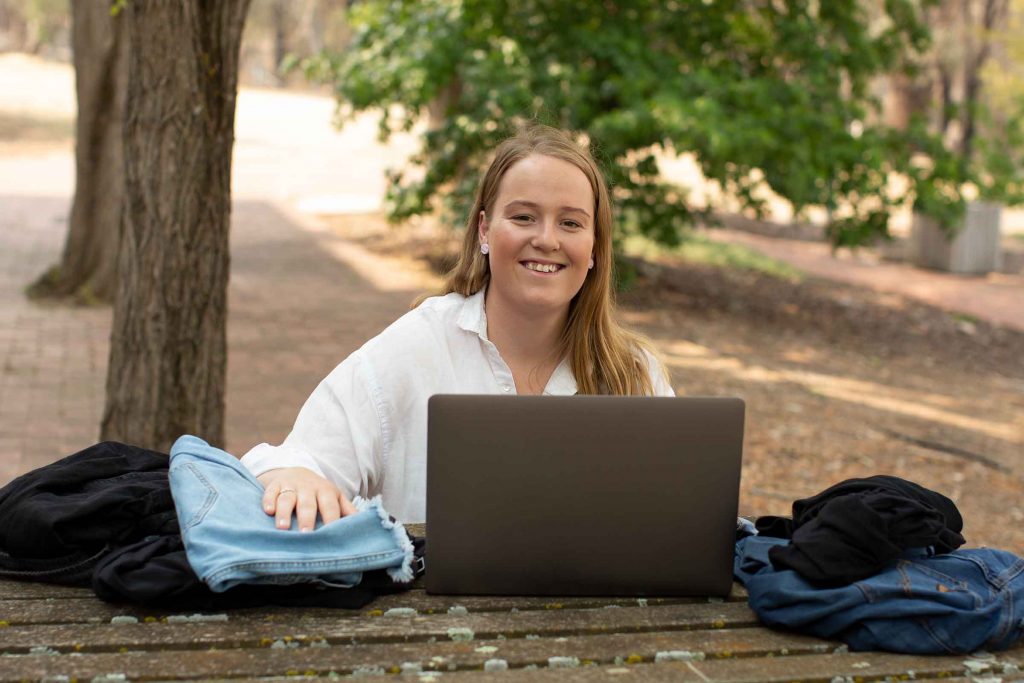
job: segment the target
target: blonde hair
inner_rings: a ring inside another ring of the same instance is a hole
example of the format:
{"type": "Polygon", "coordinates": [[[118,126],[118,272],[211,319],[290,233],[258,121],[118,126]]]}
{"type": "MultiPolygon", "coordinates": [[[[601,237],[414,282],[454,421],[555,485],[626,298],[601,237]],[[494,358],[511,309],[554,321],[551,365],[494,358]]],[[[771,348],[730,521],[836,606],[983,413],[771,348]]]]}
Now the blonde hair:
{"type": "Polygon", "coordinates": [[[613,217],[609,194],[604,177],[590,153],[579,145],[564,131],[533,123],[500,145],[478,188],[474,204],[468,215],[465,234],[457,263],[447,275],[440,295],[456,292],[465,296],[471,296],[487,286],[490,280],[489,262],[480,252],[477,226],[480,212],[492,215],[502,177],[515,163],[535,153],[571,163],[582,171],[590,183],[595,199],[594,267],[588,274],[579,292],[571,301],[559,351],[568,355],[580,394],[649,395],[654,393],[646,354],[650,355],[652,364],[656,355],[646,339],[623,328],[616,320],[612,286],[613,265],[612,234],[613,217]]]}

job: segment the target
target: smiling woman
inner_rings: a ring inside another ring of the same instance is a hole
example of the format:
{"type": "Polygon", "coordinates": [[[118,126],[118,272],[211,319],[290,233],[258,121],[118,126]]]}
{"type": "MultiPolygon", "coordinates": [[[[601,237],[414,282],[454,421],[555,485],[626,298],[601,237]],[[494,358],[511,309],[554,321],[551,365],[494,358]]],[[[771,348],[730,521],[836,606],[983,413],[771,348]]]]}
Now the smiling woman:
{"type": "Polygon", "coordinates": [[[519,393],[540,394],[560,359],[560,343],[571,301],[580,291],[592,265],[595,237],[593,216],[594,194],[584,173],[568,162],[552,157],[533,154],[515,164],[505,174],[493,206],[478,213],[478,237],[482,250],[487,251],[490,279],[485,302],[488,319],[488,334],[510,366],[519,393]],[[521,333],[523,329],[532,330],[528,336],[521,333]]]}
{"type": "Polygon", "coordinates": [[[459,259],[438,295],[424,298],[409,312],[345,360],[317,387],[300,412],[291,433],[279,447],[260,443],[241,459],[265,486],[264,511],[276,517],[279,528],[291,528],[293,514],[301,531],[313,530],[318,516],[325,524],[353,511],[351,497],[382,495],[385,508],[404,522],[424,521],[425,501],[427,399],[438,393],[570,395],[574,394],[673,395],[664,371],[645,341],[616,322],[612,292],[612,213],[605,181],[591,155],[563,131],[534,125],[501,144],[482,180],[470,215],[459,259]]]}

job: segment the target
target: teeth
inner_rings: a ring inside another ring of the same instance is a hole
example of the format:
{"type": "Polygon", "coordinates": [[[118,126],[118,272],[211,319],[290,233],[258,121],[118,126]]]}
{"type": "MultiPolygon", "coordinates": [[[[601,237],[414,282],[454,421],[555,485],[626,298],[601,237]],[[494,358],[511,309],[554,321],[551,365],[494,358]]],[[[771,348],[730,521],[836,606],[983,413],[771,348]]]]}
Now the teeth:
{"type": "Polygon", "coordinates": [[[533,262],[528,262],[524,264],[527,268],[535,271],[548,273],[557,271],[559,268],[559,266],[555,264],[541,264],[533,262]]]}

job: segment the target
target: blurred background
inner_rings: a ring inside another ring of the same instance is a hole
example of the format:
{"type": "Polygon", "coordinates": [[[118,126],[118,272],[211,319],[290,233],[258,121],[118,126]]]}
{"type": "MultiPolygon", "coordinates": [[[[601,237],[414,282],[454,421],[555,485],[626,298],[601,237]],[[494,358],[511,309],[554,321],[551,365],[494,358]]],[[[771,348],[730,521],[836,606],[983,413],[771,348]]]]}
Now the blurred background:
{"type": "MultiPolygon", "coordinates": [[[[233,454],[284,437],[305,397],[336,363],[404,312],[415,295],[436,288],[451,259],[478,170],[496,143],[524,121],[538,120],[579,131],[605,164],[617,203],[619,297],[624,318],[655,341],[681,394],[742,396],[748,415],[741,513],[787,514],[791,502],[847,477],[889,472],[951,495],[965,516],[967,541],[1024,552],[1024,174],[1024,1],[653,2],[252,0],[243,32],[235,125],[225,444],[233,454]]],[[[97,211],[111,202],[99,154],[75,176],[83,113],[101,121],[111,93],[96,95],[83,108],[73,58],[77,15],[61,0],[0,0],[0,483],[97,441],[104,398],[111,322],[109,281],[100,277],[118,245],[94,234],[82,247],[71,243],[72,199],[91,178],[97,211]],[[97,251],[93,272],[72,278],[71,257],[97,251]]],[[[105,0],[95,0],[89,44],[97,83],[118,72],[118,38],[97,17],[118,21],[105,0]]]]}

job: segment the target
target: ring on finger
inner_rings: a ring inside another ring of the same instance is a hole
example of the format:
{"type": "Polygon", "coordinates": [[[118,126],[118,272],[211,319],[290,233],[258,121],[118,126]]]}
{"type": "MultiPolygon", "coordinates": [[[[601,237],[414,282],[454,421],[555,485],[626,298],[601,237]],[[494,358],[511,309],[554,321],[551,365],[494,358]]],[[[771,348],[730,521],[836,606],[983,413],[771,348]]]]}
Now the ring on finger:
{"type": "Polygon", "coordinates": [[[291,488],[282,488],[277,495],[279,496],[284,494],[287,493],[297,493],[295,489],[291,488]]]}

